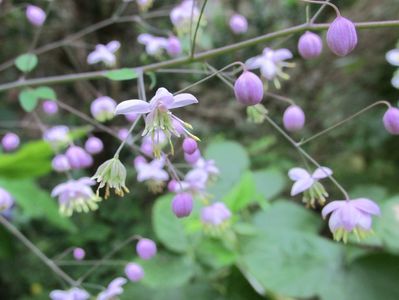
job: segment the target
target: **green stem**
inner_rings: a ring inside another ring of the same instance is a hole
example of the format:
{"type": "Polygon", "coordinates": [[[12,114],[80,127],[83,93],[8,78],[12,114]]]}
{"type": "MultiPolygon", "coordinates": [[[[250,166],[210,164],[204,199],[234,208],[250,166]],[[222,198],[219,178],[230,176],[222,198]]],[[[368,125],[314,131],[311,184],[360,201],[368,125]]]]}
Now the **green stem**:
{"type": "Polygon", "coordinates": [[[195,53],[196,44],[196,40],[200,24],[201,20],[202,17],[205,10],[205,8],[207,4],[208,0],[204,0],[204,2],[201,8],[200,14],[197,22],[191,47],[191,53],[190,57],[193,58],[195,53]]]}

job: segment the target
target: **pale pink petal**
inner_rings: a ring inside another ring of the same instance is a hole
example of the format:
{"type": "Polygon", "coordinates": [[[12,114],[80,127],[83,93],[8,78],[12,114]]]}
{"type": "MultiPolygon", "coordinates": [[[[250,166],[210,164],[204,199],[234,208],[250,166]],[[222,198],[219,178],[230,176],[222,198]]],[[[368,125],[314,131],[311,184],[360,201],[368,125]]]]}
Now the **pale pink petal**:
{"type": "Polygon", "coordinates": [[[325,218],[330,213],[342,207],[345,202],[344,200],[337,200],[329,203],[323,208],[321,214],[322,212],[322,217],[325,218]]]}
{"type": "Polygon", "coordinates": [[[162,87],[157,90],[156,93],[150,102],[151,106],[153,107],[157,106],[160,101],[161,103],[167,107],[174,101],[173,94],[170,93],[167,89],[162,87]]]}
{"type": "Polygon", "coordinates": [[[333,174],[332,170],[326,167],[319,167],[313,172],[312,177],[315,179],[322,179],[331,176],[333,174]]]}
{"type": "Polygon", "coordinates": [[[248,69],[256,69],[261,67],[263,59],[262,56],[257,56],[252,58],[251,58],[246,61],[245,64],[248,69]]]}
{"type": "Polygon", "coordinates": [[[375,215],[379,215],[380,213],[380,209],[378,205],[376,203],[369,199],[363,198],[359,198],[357,199],[351,200],[351,204],[359,210],[368,214],[375,215]]]}
{"type": "Polygon", "coordinates": [[[331,231],[331,232],[335,232],[338,229],[342,227],[343,227],[342,221],[340,215],[340,211],[334,211],[331,216],[329,220],[329,227],[331,231]]]}
{"type": "Polygon", "coordinates": [[[90,64],[94,64],[100,62],[102,59],[102,55],[98,51],[94,51],[90,53],[87,58],[87,63],[90,64]]]}
{"type": "Polygon", "coordinates": [[[309,178],[299,180],[294,183],[291,190],[291,196],[294,196],[299,194],[308,189],[313,185],[314,181],[313,179],[309,177],[309,178]]]}
{"type": "Polygon", "coordinates": [[[134,113],[141,114],[148,113],[151,111],[150,104],[144,101],[140,100],[127,100],[122,102],[117,105],[115,110],[115,114],[123,114],[134,113]]]}
{"type": "Polygon", "coordinates": [[[107,50],[113,53],[117,51],[120,47],[120,45],[121,45],[119,41],[114,40],[114,41],[109,42],[106,46],[107,50]]]}
{"type": "Polygon", "coordinates": [[[366,213],[359,212],[357,221],[357,225],[361,227],[362,229],[366,230],[370,230],[372,225],[372,217],[368,214],[364,214],[366,213]]]}
{"type": "Polygon", "coordinates": [[[296,181],[307,178],[311,177],[309,176],[311,175],[307,172],[308,171],[302,168],[296,167],[289,170],[288,175],[291,180],[296,181]]]}
{"type": "Polygon", "coordinates": [[[191,94],[187,93],[184,93],[174,96],[174,101],[167,107],[170,109],[172,109],[187,106],[193,104],[198,103],[198,101],[196,97],[191,94]]]}
{"type": "Polygon", "coordinates": [[[137,41],[140,43],[145,45],[146,44],[150,42],[153,38],[154,37],[150,34],[149,34],[143,33],[145,34],[141,34],[137,37],[137,41]]]}
{"type": "Polygon", "coordinates": [[[279,49],[274,51],[273,57],[274,61],[281,61],[293,58],[293,55],[290,50],[283,48],[284,49],[279,49]]]}
{"type": "Polygon", "coordinates": [[[351,202],[349,202],[345,201],[345,202],[341,209],[340,209],[336,212],[340,212],[340,214],[343,226],[344,226],[345,230],[349,231],[353,230],[356,225],[357,224],[360,213],[355,207],[351,205],[351,202]]]}
{"type": "Polygon", "coordinates": [[[269,80],[273,79],[276,75],[277,71],[277,67],[276,66],[273,62],[269,60],[265,60],[262,64],[260,68],[262,76],[269,80]]]}

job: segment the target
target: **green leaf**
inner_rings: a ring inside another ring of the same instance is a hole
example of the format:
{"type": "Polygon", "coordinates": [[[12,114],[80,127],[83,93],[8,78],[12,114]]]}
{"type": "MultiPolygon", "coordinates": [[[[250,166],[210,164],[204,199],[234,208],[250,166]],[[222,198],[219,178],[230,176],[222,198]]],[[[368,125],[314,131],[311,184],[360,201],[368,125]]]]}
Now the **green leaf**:
{"type": "Polygon", "coordinates": [[[236,254],[228,249],[223,245],[222,241],[216,239],[212,239],[208,238],[201,241],[201,242],[196,248],[197,255],[201,262],[215,269],[218,269],[234,264],[236,259],[236,254]]]}
{"type": "Polygon", "coordinates": [[[35,89],[35,93],[37,97],[37,98],[45,100],[56,100],[57,98],[55,91],[52,88],[44,86],[42,86],[35,89]]]}
{"type": "Polygon", "coordinates": [[[274,169],[264,169],[266,170],[255,171],[253,174],[253,178],[255,182],[256,190],[259,193],[267,200],[270,200],[279,195],[283,191],[285,187],[287,182],[286,177],[281,171],[274,169]]]}
{"type": "Polygon", "coordinates": [[[50,223],[58,228],[72,232],[76,231],[77,229],[70,219],[60,216],[58,209],[57,200],[50,197],[49,193],[42,189],[32,181],[28,179],[16,180],[0,179],[0,186],[6,189],[14,197],[18,207],[21,208],[23,213],[26,217],[40,220],[44,218],[50,223]]]}
{"type": "Polygon", "coordinates": [[[184,231],[183,225],[181,220],[179,219],[172,213],[171,208],[172,195],[167,195],[161,197],[157,199],[153,207],[152,215],[154,231],[160,241],[169,249],[176,252],[185,252],[188,250],[189,244],[187,237],[184,231]]]}
{"type": "Polygon", "coordinates": [[[157,78],[155,74],[155,72],[147,72],[146,75],[148,75],[150,78],[150,90],[153,90],[157,83],[157,78]]]}
{"type": "Polygon", "coordinates": [[[138,77],[138,73],[135,70],[126,68],[121,68],[123,69],[113,70],[109,71],[104,74],[105,77],[111,80],[117,81],[128,80],[134,79],[138,77]]]}
{"type": "Polygon", "coordinates": [[[399,195],[386,201],[381,207],[381,216],[376,218],[374,227],[375,231],[375,235],[379,238],[388,249],[390,251],[395,253],[399,253],[399,195]]]}
{"type": "Polygon", "coordinates": [[[256,191],[254,182],[253,177],[251,172],[248,171],[243,174],[241,179],[239,183],[234,187],[226,197],[224,197],[222,201],[226,203],[229,208],[234,212],[236,212],[246,207],[250,204],[256,202],[256,191]]]}
{"type": "Polygon", "coordinates": [[[30,112],[32,111],[36,108],[38,101],[38,99],[34,89],[25,89],[21,91],[19,95],[19,101],[22,107],[26,112],[30,112]]]}
{"type": "Polygon", "coordinates": [[[15,61],[15,64],[17,68],[21,71],[26,73],[32,71],[36,66],[38,62],[38,59],[36,55],[27,53],[29,54],[24,54],[17,57],[15,61]]]}

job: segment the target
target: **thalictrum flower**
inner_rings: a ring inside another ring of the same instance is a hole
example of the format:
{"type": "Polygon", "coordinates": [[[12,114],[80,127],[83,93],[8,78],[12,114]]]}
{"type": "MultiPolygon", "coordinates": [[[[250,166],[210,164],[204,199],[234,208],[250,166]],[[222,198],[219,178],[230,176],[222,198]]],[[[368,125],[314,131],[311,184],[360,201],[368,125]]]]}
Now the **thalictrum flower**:
{"type": "Polygon", "coordinates": [[[380,215],[380,209],[378,205],[370,199],[362,198],[350,200],[339,200],[331,202],[323,208],[322,213],[324,219],[327,215],[331,213],[329,221],[329,226],[335,240],[340,241],[341,239],[346,243],[350,233],[354,233],[358,239],[366,237],[372,230],[371,228],[372,224],[372,215],[380,215]]]}
{"type": "Polygon", "coordinates": [[[104,122],[110,120],[114,117],[114,111],[116,106],[116,102],[111,98],[107,96],[101,96],[97,98],[91,103],[90,110],[93,117],[100,122],[104,122]]]}
{"type": "Polygon", "coordinates": [[[9,192],[2,188],[0,188],[0,212],[2,212],[11,208],[14,203],[14,201],[12,197],[9,192]]]}
{"type": "Polygon", "coordinates": [[[286,60],[291,59],[293,56],[291,52],[287,49],[283,49],[273,50],[270,48],[265,48],[262,54],[258,56],[248,59],[245,64],[250,69],[260,69],[262,76],[266,79],[273,82],[275,84],[276,88],[280,88],[281,86],[279,79],[280,78],[287,80],[289,79],[289,75],[283,72],[283,67],[292,67],[296,66],[292,63],[286,62],[286,60]]]}
{"type": "Polygon", "coordinates": [[[52,167],[54,171],[59,172],[64,172],[70,170],[71,168],[69,161],[66,155],[61,154],[57,154],[52,160],[52,167]]]}
{"type": "Polygon", "coordinates": [[[118,41],[112,41],[105,45],[101,44],[96,45],[95,50],[88,55],[87,59],[87,63],[90,64],[95,64],[99,62],[103,62],[106,66],[114,66],[116,63],[116,58],[114,53],[120,48],[120,42],[118,41]]]}
{"type": "Polygon", "coordinates": [[[77,288],[73,288],[65,291],[61,290],[55,290],[51,292],[49,296],[51,300],[86,300],[90,298],[90,294],[86,291],[82,289],[77,288]]]}
{"type": "Polygon", "coordinates": [[[242,15],[236,13],[232,15],[229,21],[229,25],[231,30],[236,34],[242,34],[248,31],[248,23],[246,18],[242,15]]]}
{"type": "Polygon", "coordinates": [[[88,177],[84,177],[77,180],[70,180],[64,183],[58,185],[52,190],[51,195],[53,197],[58,197],[59,207],[60,213],[67,216],[71,216],[74,211],[79,212],[87,212],[98,209],[98,202],[101,201],[101,197],[96,196],[92,190],[91,186],[96,183],[88,177]]]}
{"type": "Polygon", "coordinates": [[[194,25],[197,22],[200,12],[194,0],[183,0],[182,2],[171,10],[170,17],[172,23],[175,27],[179,33],[184,33],[188,31],[190,26],[189,26],[192,21],[194,25]]]}
{"type": "Polygon", "coordinates": [[[110,284],[108,285],[107,289],[102,292],[97,296],[97,300],[112,300],[119,299],[116,297],[120,295],[124,292],[123,288],[123,285],[127,283],[126,279],[122,277],[119,277],[113,280],[112,280],[110,284]]]}
{"type": "Polygon", "coordinates": [[[222,202],[216,202],[208,206],[202,208],[201,213],[201,219],[202,223],[206,226],[206,228],[214,231],[215,229],[217,230],[224,229],[228,224],[228,222],[231,217],[231,212],[226,205],[222,202]]]}
{"type": "Polygon", "coordinates": [[[44,10],[37,6],[28,4],[26,9],[26,13],[25,13],[28,20],[32,25],[39,27],[43,25],[45,21],[46,17],[46,14],[44,10]]]}
{"type": "Polygon", "coordinates": [[[42,108],[44,112],[48,115],[53,115],[57,113],[58,111],[58,105],[56,101],[48,100],[42,102],[42,108]]]}
{"type": "Polygon", "coordinates": [[[84,249],[77,247],[79,248],[74,248],[73,251],[73,255],[74,259],[79,261],[83,260],[86,254],[84,249]]]}
{"type": "Polygon", "coordinates": [[[125,184],[126,178],[126,169],[117,157],[108,160],[98,167],[98,168],[92,179],[96,180],[99,184],[97,191],[97,196],[100,189],[105,187],[105,193],[104,197],[107,198],[109,197],[110,193],[109,189],[111,188],[115,189],[115,194],[122,197],[126,191],[127,194],[129,191],[125,184]]]}
{"type": "Polygon", "coordinates": [[[133,282],[137,282],[141,280],[144,276],[144,271],[142,267],[139,264],[135,263],[128,263],[125,268],[125,274],[128,279],[133,282]]]}
{"type": "Polygon", "coordinates": [[[104,147],[103,142],[99,138],[92,136],[93,137],[89,137],[85,143],[85,149],[88,153],[92,154],[96,154],[100,153],[103,149],[104,147]]]}
{"type": "Polygon", "coordinates": [[[144,33],[145,34],[140,34],[137,39],[139,43],[145,45],[147,54],[151,56],[158,56],[162,54],[163,50],[167,49],[169,43],[167,38],[154,36],[150,34],[144,33]]]}
{"type": "Polygon", "coordinates": [[[139,7],[140,11],[145,12],[153,5],[153,0],[136,0],[137,3],[139,7]]]}
{"type": "Polygon", "coordinates": [[[303,202],[308,205],[306,206],[315,207],[315,202],[318,201],[320,205],[324,205],[326,199],[325,199],[328,195],[323,186],[319,182],[319,180],[328,177],[332,175],[332,170],[326,167],[322,167],[318,168],[311,174],[305,169],[296,167],[291,169],[288,174],[290,179],[295,182],[291,190],[291,196],[295,196],[301,193],[304,193],[303,198],[303,202]]]}
{"type": "Polygon", "coordinates": [[[43,139],[51,144],[55,147],[68,142],[70,140],[69,133],[69,128],[66,126],[62,125],[58,125],[50,128],[45,131],[43,135],[43,139]]]}
{"type": "Polygon", "coordinates": [[[157,247],[154,241],[150,239],[145,238],[141,238],[137,244],[136,247],[136,251],[140,258],[144,260],[148,260],[155,256],[157,252],[157,247]]]}
{"type": "Polygon", "coordinates": [[[79,169],[86,168],[91,166],[93,162],[93,159],[90,154],[85,151],[82,147],[76,146],[71,146],[66,150],[65,155],[68,160],[69,164],[72,169],[79,169]]]}
{"type": "Polygon", "coordinates": [[[165,165],[165,160],[162,156],[160,159],[155,159],[148,163],[144,160],[137,160],[136,158],[137,163],[135,163],[135,167],[137,171],[137,181],[142,182],[147,181],[150,188],[153,192],[161,192],[164,185],[164,182],[168,180],[169,176],[167,172],[163,169],[165,165]]]}
{"type": "Polygon", "coordinates": [[[1,144],[5,152],[6,151],[12,151],[16,149],[17,149],[20,144],[20,139],[18,135],[12,132],[9,132],[5,134],[1,140],[1,144]]]}
{"type": "Polygon", "coordinates": [[[395,49],[388,51],[386,54],[386,59],[391,65],[399,67],[399,49],[395,49]]]}
{"type": "MultiPolygon", "coordinates": [[[[141,100],[130,100],[124,101],[117,105],[115,110],[115,114],[125,114],[134,112],[138,114],[145,114],[145,121],[146,125],[142,136],[151,135],[154,142],[156,132],[160,130],[164,132],[171,146],[173,153],[173,149],[171,141],[171,136],[172,134],[178,137],[181,135],[175,128],[173,121],[174,120],[178,122],[184,130],[186,135],[198,140],[198,138],[191,134],[187,129],[192,129],[191,125],[183,121],[172,114],[170,110],[173,109],[190,105],[199,102],[192,94],[184,93],[174,96],[164,88],[159,88],[153,98],[148,102],[141,100]]],[[[159,158],[160,156],[160,149],[154,148],[154,155],[159,158]]]]}

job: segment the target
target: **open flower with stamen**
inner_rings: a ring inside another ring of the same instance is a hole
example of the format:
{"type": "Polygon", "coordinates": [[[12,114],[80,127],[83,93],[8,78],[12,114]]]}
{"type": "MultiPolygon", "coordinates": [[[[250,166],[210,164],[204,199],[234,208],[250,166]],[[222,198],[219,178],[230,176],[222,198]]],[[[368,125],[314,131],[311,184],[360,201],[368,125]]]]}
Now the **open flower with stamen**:
{"type": "Polygon", "coordinates": [[[176,192],[187,192],[191,194],[196,195],[205,199],[209,198],[206,192],[208,178],[208,174],[205,170],[196,168],[191,170],[185,175],[184,179],[176,184],[175,189],[176,192]]]}
{"type": "MultiPolygon", "coordinates": [[[[145,128],[142,136],[150,135],[154,141],[155,135],[160,129],[165,134],[173,152],[173,146],[171,142],[171,136],[174,135],[180,137],[181,133],[176,130],[176,127],[173,121],[178,123],[183,131],[183,135],[188,136],[199,141],[199,139],[188,131],[193,128],[191,125],[183,121],[174,115],[170,110],[198,103],[198,100],[191,94],[187,93],[183,93],[175,96],[169,92],[166,88],[159,88],[153,98],[148,102],[141,100],[127,100],[120,103],[116,106],[115,114],[126,114],[130,113],[145,114],[145,128]]],[[[161,154],[158,148],[154,146],[154,156],[159,158],[161,154]]]]}
{"type": "Polygon", "coordinates": [[[106,199],[109,197],[110,193],[109,189],[115,189],[115,194],[122,197],[125,192],[130,193],[125,183],[126,179],[126,169],[117,156],[113,158],[108,160],[99,166],[97,170],[92,179],[98,181],[99,185],[97,189],[97,195],[99,194],[99,190],[105,187],[105,191],[104,198],[106,199]]]}
{"type": "Polygon", "coordinates": [[[70,141],[69,130],[70,129],[66,126],[62,125],[58,125],[47,129],[43,134],[43,139],[48,142],[54,147],[58,147],[70,141]]]}
{"type": "Polygon", "coordinates": [[[309,207],[315,207],[316,201],[321,205],[324,205],[328,194],[322,185],[318,180],[328,177],[332,175],[332,170],[326,167],[322,167],[318,168],[311,174],[305,169],[296,167],[291,169],[288,174],[289,178],[295,182],[292,187],[291,192],[291,196],[295,196],[303,192],[303,202],[309,207]]]}
{"type": "Polygon", "coordinates": [[[144,33],[142,34],[141,34],[137,37],[137,41],[141,44],[145,45],[146,53],[151,56],[160,56],[164,50],[168,48],[169,43],[167,38],[154,36],[150,34],[144,33]]]}
{"type": "Polygon", "coordinates": [[[281,84],[279,78],[287,80],[291,77],[287,73],[283,72],[283,68],[286,67],[292,68],[296,64],[285,61],[294,57],[289,49],[282,49],[274,50],[270,48],[265,48],[262,54],[258,56],[248,59],[245,63],[248,69],[259,69],[263,77],[269,81],[273,81],[273,82],[277,89],[281,88],[281,84]]]}
{"type": "Polygon", "coordinates": [[[171,21],[175,27],[179,34],[183,34],[188,32],[190,27],[190,23],[196,24],[198,20],[200,13],[199,9],[196,4],[194,0],[183,0],[180,4],[176,6],[171,10],[170,17],[171,21]]]}
{"type": "Polygon", "coordinates": [[[135,167],[137,171],[137,182],[147,182],[149,189],[155,193],[161,192],[164,186],[165,186],[165,182],[169,179],[168,173],[163,169],[165,165],[165,158],[163,157],[159,159],[155,159],[151,162],[147,163],[144,158],[140,159],[136,159],[135,167]]]}
{"type": "Polygon", "coordinates": [[[206,172],[208,177],[208,181],[214,181],[219,174],[220,172],[216,165],[214,160],[207,160],[201,157],[201,158],[198,159],[194,166],[196,170],[197,169],[202,170],[206,172]]]}
{"type": "Polygon", "coordinates": [[[92,211],[98,209],[98,203],[102,200],[93,191],[91,187],[95,182],[88,177],[84,177],[77,180],[70,180],[64,183],[58,185],[52,190],[51,195],[53,197],[58,197],[59,207],[60,212],[62,215],[71,216],[74,211],[79,212],[86,212],[92,211]]]}
{"type": "Polygon", "coordinates": [[[329,227],[335,240],[339,241],[342,239],[346,244],[349,234],[352,233],[356,236],[358,240],[367,237],[372,231],[372,216],[379,215],[380,213],[380,209],[378,205],[370,199],[362,198],[350,200],[337,200],[329,203],[323,208],[322,213],[324,219],[327,215],[331,213],[329,221],[329,227]]]}
{"type": "Polygon", "coordinates": [[[105,65],[110,67],[115,65],[116,64],[116,60],[115,53],[120,47],[120,42],[118,41],[112,41],[105,45],[101,44],[96,45],[95,50],[88,55],[87,59],[87,63],[90,64],[95,64],[101,62],[103,62],[105,65]]]}
{"type": "Polygon", "coordinates": [[[122,277],[119,277],[111,281],[106,290],[102,291],[97,297],[96,300],[117,300],[119,295],[123,294],[124,290],[123,289],[123,285],[127,284],[127,279],[126,279],[122,277]]]}
{"type": "Polygon", "coordinates": [[[51,300],[86,300],[90,298],[90,294],[86,291],[75,287],[68,290],[55,290],[51,292],[49,296],[51,300]]]}
{"type": "Polygon", "coordinates": [[[218,235],[229,226],[229,221],[232,215],[231,211],[228,208],[223,202],[216,202],[212,204],[202,208],[201,213],[201,222],[203,223],[205,231],[213,235],[218,235]]]}

